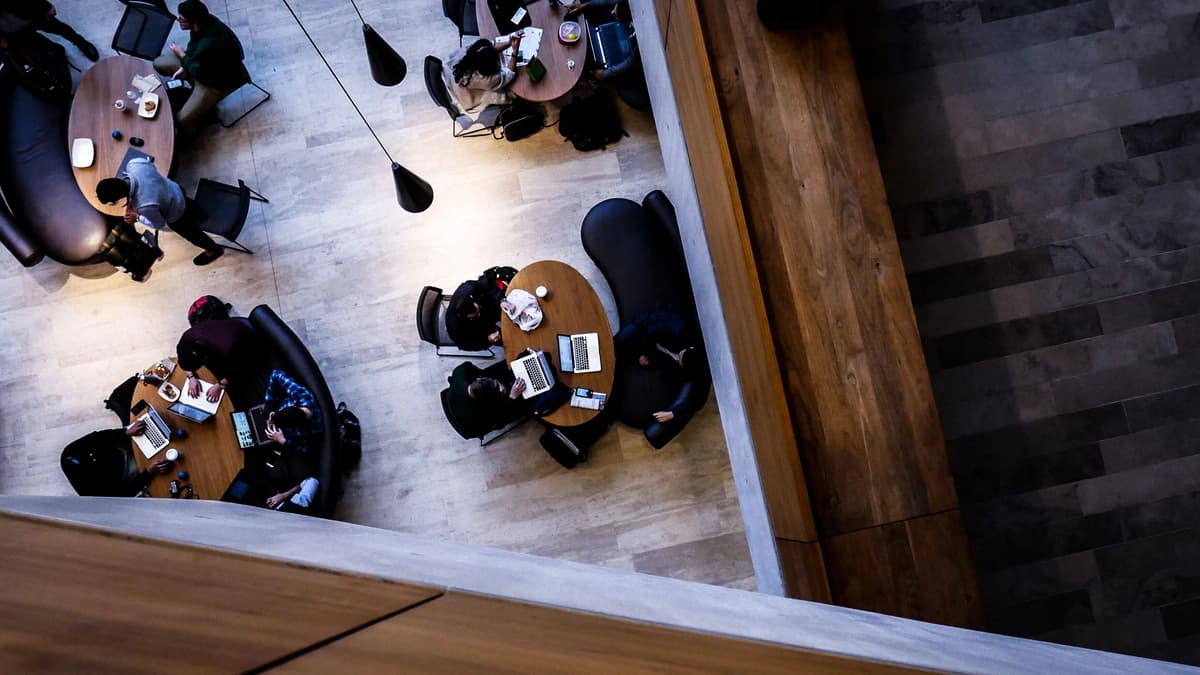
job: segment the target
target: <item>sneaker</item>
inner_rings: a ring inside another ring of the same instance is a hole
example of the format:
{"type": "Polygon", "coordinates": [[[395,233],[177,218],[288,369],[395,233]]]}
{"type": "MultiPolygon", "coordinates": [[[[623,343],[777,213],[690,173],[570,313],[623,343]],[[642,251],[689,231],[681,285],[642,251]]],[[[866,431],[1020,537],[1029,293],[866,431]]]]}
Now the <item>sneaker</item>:
{"type": "Polygon", "coordinates": [[[193,259],[193,263],[198,266],[202,266],[207,265],[222,256],[224,252],[224,248],[218,248],[213,251],[205,251],[198,255],[193,259]]]}
{"type": "Polygon", "coordinates": [[[152,273],[152,270],[148,270],[142,275],[131,275],[132,280],[139,283],[142,283],[149,279],[152,273]]]}

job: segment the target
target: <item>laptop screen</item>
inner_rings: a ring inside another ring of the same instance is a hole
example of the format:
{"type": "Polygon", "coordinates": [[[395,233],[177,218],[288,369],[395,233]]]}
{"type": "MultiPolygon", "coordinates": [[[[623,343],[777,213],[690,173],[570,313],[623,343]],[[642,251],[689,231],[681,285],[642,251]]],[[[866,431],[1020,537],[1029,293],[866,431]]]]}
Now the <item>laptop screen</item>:
{"type": "Polygon", "coordinates": [[[567,373],[574,372],[573,351],[571,336],[560,334],[557,335],[558,345],[558,353],[560,370],[567,373]]]}
{"type": "Polygon", "coordinates": [[[206,421],[212,417],[211,413],[201,410],[180,402],[175,402],[167,409],[171,412],[179,415],[194,422],[201,423],[206,421]]]}

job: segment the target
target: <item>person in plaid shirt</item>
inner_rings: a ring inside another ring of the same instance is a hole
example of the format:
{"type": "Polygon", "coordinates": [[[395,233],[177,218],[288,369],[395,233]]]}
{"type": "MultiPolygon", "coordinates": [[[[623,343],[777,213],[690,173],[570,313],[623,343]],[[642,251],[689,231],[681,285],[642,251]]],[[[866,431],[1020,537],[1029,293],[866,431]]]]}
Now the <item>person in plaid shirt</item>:
{"type": "Polygon", "coordinates": [[[306,454],[311,450],[310,443],[313,436],[319,434],[322,427],[321,420],[321,412],[312,393],[280,370],[276,369],[271,373],[263,403],[264,409],[268,414],[266,431],[269,438],[273,441],[300,455],[306,454]]]}

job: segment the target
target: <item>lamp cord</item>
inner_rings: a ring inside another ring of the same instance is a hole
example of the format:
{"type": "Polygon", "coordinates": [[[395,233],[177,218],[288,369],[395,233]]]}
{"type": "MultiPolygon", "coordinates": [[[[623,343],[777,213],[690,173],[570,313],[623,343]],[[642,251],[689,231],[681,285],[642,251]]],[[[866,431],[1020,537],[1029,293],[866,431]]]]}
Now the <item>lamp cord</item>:
{"type": "MultiPolygon", "coordinates": [[[[395,162],[377,134],[350,95],[346,88],[297,15],[288,0],[282,0],[303,33],[318,54],[352,106],[392,164],[395,162]]],[[[356,4],[355,11],[359,12],[356,4]]],[[[361,12],[358,18],[362,19],[361,12]]],[[[354,0],[350,1],[354,4],[354,0]]]]}
{"type": "Polygon", "coordinates": [[[365,24],[366,23],[355,1],[356,0],[351,0],[351,3],[359,17],[361,23],[365,24]]]}

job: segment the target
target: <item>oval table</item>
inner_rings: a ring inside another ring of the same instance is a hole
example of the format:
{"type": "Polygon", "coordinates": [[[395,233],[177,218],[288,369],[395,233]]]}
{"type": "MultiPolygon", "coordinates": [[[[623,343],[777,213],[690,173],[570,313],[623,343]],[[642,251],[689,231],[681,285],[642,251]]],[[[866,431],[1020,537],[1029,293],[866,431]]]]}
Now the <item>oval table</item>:
{"type": "Polygon", "coordinates": [[[96,200],[95,187],[101,179],[115,176],[130,146],[130,137],[138,137],[146,141],[138,150],[152,156],[161,173],[168,175],[173,159],[175,137],[172,111],[165,85],[153,91],[159,96],[158,113],[154,118],[142,118],[133,108],[121,113],[112,106],[115,100],[124,99],[129,106],[133,103],[126,98],[126,91],[133,89],[132,80],[137,75],[159,77],[150,62],[127,55],[117,55],[100,60],[84,74],[71,105],[67,141],[69,150],[75,138],[90,138],[95,146],[95,162],[88,168],[71,167],[82,194],[97,210],[108,215],[121,216],[124,211],[124,204],[106,205],[96,200]],[[112,130],[120,130],[123,135],[120,140],[112,139],[112,130]]]}
{"type": "MultiPolygon", "coordinates": [[[[564,44],[558,38],[559,25],[565,20],[566,9],[556,4],[552,6],[548,0],[538,0],[524,7],[529,13],[531,26],[543,29],[538,58],[546,67],[546,75],[536,83],[531,81],[525,73],[525,68],[518,68],[516,77],[508,89],[515,95],[529,101],[550,101],[561,97],[567,93],[578,83],[586,64],[588,49],[588,26],[582,14],[575,19],[581,26],[581,37],[576,43],[564,44]],[[569,67],[568,61],[574,61],[574,68],[569,67]]],[[[478,27],[481,35],[485,37],[497,36],[500,32],[486,0],[477,0],[476,7],[478,27]]]]}
{"type": "MultiPolygon", "coordinates": [[[[541,324],[531,332],[524,332],[505,316],[500,323],[506,358],[510,362],[527,348],[544,351],[555,368],[559,366],[557,335],[598,332],[600,344],[601,371],[589,373],[558,373],[559,379],[569,386],[586,388],[611,395],[615,371],[615,352],[612,331],[604,308],[594,289],[578,271],[563,262],[548,260],[537,262],[523,268],[510,282],[509,290],[520,289],[533,293],[538,286],[546,286],[549,291],[548,298],[538,299],[544,315],[541,324]]],[[[566,403],[541,419],[560,428],[581,425],[597,416],[600,411],[573,407],[566,403]]]]}
{"type": "MultiPolygon", "coordinates": [[[[223,397],[213,418],[204,423],[197,423],[166,411],[171,404],[157,393],[157,387],[138,383],[132,398],[133,408],[143,399],[153,407],[172,430],[183,428],[188,434],[185,439],[173,438],[168,446],[148,460],[132,440],[133,452],[139,469],[144,471],[152,460],[164,456],[167,448],[176,448],[182,454],[169,473],[153,476],[147,489],[152,497],[169,497],[169,483],[177,479],[178,470],[187,470],[189,479],[179,481],[180,486],[191,484],[195,498],[219,501],[244,464],[243,452],[239,447],[231,416],[233,405],[228,393],[223,397]]],[[[186,379],[183,368],[176,367],[168,380],[182,390],[186,379]]],[[[209,370],[202,367],[198,373],[202,381],[211,382],[217,381],[209,370]]]]}

